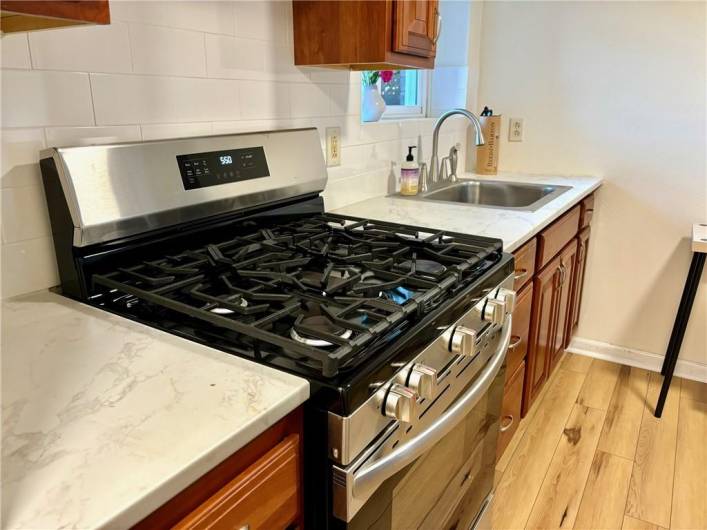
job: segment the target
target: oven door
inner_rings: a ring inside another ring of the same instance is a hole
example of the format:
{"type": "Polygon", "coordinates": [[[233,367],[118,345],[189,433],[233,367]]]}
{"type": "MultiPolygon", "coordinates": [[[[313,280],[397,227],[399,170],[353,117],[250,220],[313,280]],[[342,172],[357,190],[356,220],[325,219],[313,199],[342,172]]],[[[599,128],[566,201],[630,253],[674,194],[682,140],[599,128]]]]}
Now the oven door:
{"type": "Polygon", "coordinates": [[[463,363],[448,378],[463,382],[461,388],[453,388],[454,381],[449,382],[454,394],[448,400],[438,399],[440,407],[431,406],[424,413],[431,416],[417,434],[412,433],[410,438],[395,443],[385,452],[386,435],[348,466],[333,468],[334,514],[343,528],[358,529],[467,529],[475,526],[487,509],[493,487],[496,450],[505,372],[505,357],[510,338],[511,318],[509,314],[502,328],[490,342],[486,351],[467,363],[463,363]]]}

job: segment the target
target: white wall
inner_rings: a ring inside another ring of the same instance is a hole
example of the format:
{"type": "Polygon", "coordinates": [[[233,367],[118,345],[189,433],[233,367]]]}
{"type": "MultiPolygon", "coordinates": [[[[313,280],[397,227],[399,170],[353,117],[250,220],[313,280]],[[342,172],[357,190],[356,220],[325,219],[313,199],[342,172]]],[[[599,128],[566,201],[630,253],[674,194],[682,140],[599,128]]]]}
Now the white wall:
{"type": "MultiPolygon", "coordinates": [[[[605,178],[593,227],[585,294],[579,337],[662,355],[665,350],[690,259],[687,241],[691,223],[707,221],[707,177],[705,171],[705,99],[707,95],[705,80],[705,2],[486,2],[483,8],[479,100],[505,116],[500,155],[500,169],[536,172],[597,174],[605,178]],[[507,142],[507,117],[525,118],[525,142],[512,144],[507,142]]],[[[707,272],[703,277],[680,358],[707,364],[707,272]]]]}
{"type": "MultiPolygon", "coordinates": [[[[334,124],[342,127],[342,166],[330,170],[325,199],[330,209],[386,193],[394,182],[395,166],[411,143],[431,144],[432,119],[360,125],[360,75],[341,71],[293,67],[291,1],[213,2],[204,1],[152,2],[111,1],[111,26],[70,28],[2,36],[2,176],[0,187],[2,210],[2,296],[10,296],[56,285],[58,281],[48,219],[37,165],[38,151],[43,147],[189,136],[315,125],[321,129],[334,124]]],[[[440,148],[444,151],[465,137],[463,121],[445,126],[440,148]]],[[[451,33],[443,38],[453,41],[451,33]]]]}

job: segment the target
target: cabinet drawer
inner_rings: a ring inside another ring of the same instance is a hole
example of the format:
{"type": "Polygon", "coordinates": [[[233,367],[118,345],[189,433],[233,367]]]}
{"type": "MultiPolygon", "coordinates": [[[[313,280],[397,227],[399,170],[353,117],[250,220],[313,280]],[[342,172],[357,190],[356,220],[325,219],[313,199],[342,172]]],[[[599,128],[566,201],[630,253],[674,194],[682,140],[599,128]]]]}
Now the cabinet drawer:
{"type": "Polygon", "coordinates": [[[500,429],[497,445],[497,461],[502,455],[518,427],[521,417],[521,409],[523,390],[523,384],[525,373],[525,362],[522,362],[505,386],[501,412],[500,429]]]}
{"type": "Polygon", "coordinates": [[[514,252],[515,262],[515,276],[514,289],[518,291],[528,282],[532,279],[535,269],[537,242],[536,238],[533,239],[524,244],[522,247],[514,252]]]}
{"type": "Polygon", "coordinates": [[[527,285],[518,293],[516,301],[516,306],[513,312],[512,333],[511,342],[508,349],[507,358],[506,385],[521,362],[525,359],[528,347],[533,291],[533,287],[532,282],[527,285]]]}
{"type": "Polygon", "coordinates": [[[578,231],[580,218],[580,204],[572,209],[539,234],[538,239],[537,261],[536,265],[537,269],[541,269],[565,247],[576,235],[578,231]]]}
{"type": "Polygon", "coordinates": [[[580,221],[579,230],[584,229],[590,225],[594,210],[594,204],[595,200],[594,193],[584,199],[580,204],[580,221]]]}
{"type": "Polygon", "coordinates": [[[291,434],[223,487],[176,525],[176,529],[211,529],[218,530],[247,528],[251,530],[262,529],[282,529],[289,525],[298,517],[300,490],[299,448],[300,442],[299,435],[291,434]]]}

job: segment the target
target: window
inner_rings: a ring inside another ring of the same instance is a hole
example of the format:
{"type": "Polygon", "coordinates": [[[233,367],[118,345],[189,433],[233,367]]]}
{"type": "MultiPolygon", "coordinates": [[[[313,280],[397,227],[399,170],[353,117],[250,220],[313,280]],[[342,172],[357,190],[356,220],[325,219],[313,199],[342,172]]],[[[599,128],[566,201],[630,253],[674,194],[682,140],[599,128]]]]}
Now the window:
{"type": "MultiPolygon", "coordinates": [[[[377,83],[381,95],[386,104],[386,109],[382,117],[384,119],[395,119],[407,117],[425,117],[427,108],[428,78],[427,71],[419,70],[394,71],[392,79],[385,84],[379,76],[377,83]]],[[[371,72],[363,72],[364,77],[371,72]]]]}

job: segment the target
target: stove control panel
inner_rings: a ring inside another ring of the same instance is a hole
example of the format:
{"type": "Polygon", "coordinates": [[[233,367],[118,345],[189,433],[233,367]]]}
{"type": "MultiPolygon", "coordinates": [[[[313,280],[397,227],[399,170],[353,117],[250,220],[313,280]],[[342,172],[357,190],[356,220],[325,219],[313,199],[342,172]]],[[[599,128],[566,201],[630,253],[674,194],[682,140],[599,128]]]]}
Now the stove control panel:
{"type": "Polygon", "coordinates": [[[189,190],[229,183],[266,177],[270,176],[269,170],[263,146],[236,149],[179,155],[176,157],[185,190],[189,190]]]}

